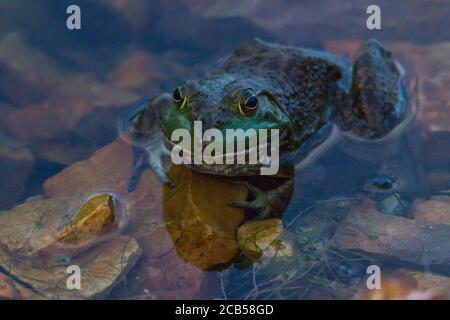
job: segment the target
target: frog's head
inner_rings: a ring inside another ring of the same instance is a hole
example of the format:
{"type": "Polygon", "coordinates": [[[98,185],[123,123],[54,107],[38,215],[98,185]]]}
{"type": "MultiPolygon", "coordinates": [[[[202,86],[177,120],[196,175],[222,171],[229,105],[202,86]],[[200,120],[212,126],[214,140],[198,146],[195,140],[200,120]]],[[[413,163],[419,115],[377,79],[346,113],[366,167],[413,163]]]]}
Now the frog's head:
{"type": "MultiPolygon", "coordinates": [[[[223,74],[210,77],[206,80],[187,81],[175,88],[172,99],[168,104],[160,118],[160,124],[168,145],[173,147],[172,134],[177,129],[185,129],[191,134],[193,144],[194,134],[194,122],[200,120],[203,132],[209,129],[216,129],[221,132],[223,146],[231,142],[227,140],[227,129],[241,129],[247,132],[254,132],[258,134],[260,129],[267,129],[269,133],[271,129],[279,129],[280,148],[283,146],[283,138],[287,136],[291,126],[289,118],[277,102],[268,84],[263,78],[251,77],[240,78],[233,74],[223,74]]],[[[240,174],[250,170],[247,165],[213,165],[192,166],[197,170],[212,173],[230,175],[240,174]]],[[[240,138],[233,138],[232,142],[237,143],[240,138]]],[[[209,142],[204,142],[204,148],[209,142]]],[[[249,139],[249,136],[245,137],[241,139],[249,139]]]]}
{"type": "Polygon", "coordinates": [[[366,181],[363,187],[365,191],[376,193],[392,193],[399,190],[400,184],[396,177],[389,175],[379,174],[381,175],[370,176],[366,181]]]}

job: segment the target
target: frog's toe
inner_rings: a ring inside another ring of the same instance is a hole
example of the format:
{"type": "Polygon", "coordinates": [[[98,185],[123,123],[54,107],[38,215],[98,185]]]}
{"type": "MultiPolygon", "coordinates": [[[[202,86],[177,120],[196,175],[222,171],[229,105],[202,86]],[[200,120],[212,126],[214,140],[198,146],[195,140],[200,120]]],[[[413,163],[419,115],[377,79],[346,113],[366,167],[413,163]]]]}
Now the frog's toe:
{"type": "Polygon", "coordinates": [[[228,205],[232,207],[237,207],[247,209],[263,209],[265,204],[264,201],[260,199],[255,199],[257,200],[247,201],[228,201],[227,204],[228,205]]]}
{"type": "Polygon", "coordinates": [[[171,187],[175,187],[175,185],[168,176],[165,168],[163,162],[163,157],[165,153],[165,149],[159,147],[148,152],[148,164],[153,172],[162,183],[166,184],[171,187]]]}
{"type": "Polygon", "coordinates": [[[162,161],[163,151],[156,148],[151,148],[147,149],[140,147],[136,146],[134,149],[134,164],[131,176],[129,181],[128,188],[128,192],[133,192],[136,188],[136,187],[145,168],[149,167],[160,181],[165,184],[173,188],[175,185],[168,176],[162,161]]]}
{"type": "Polygon", "coordinates": [[[250,201],[231,201],[227,203],[230,206],[256,210],[258,213],[258,218],[265,219],[272,217],[279,216],[281,212],[283,212],[287,205],[292,194],[294,186],[294,182],[293,179],[289,179],[277,188],[263,191],[247,182],[237,182],[235,183],[246,187],[254,199],[250,201]]]}
{"type": "Polygon", "coordinates": [[[231,201],[227,202],[228,206],[257,210],[260,218],[264,219],[270,216],[273,210],[272,209],[268,194],[271,191],[262,191],[258,188],[246,182],[236,182],[236,184],[242,185],[246,187],[250,193],[254,198],[254,200],[248,201],[231,201]]]}
{"type": "Polygon", "coordinates": [[[266,196],[262,198],[258,198],[254,200],[250,201],[230,201],[226,204],[232,207],[236,207],[246,209],[250,209],[257,210],[258,212],[258,218],[263,219],[265,219],[271,217],[273,213],[273,210],[266,196]]]}

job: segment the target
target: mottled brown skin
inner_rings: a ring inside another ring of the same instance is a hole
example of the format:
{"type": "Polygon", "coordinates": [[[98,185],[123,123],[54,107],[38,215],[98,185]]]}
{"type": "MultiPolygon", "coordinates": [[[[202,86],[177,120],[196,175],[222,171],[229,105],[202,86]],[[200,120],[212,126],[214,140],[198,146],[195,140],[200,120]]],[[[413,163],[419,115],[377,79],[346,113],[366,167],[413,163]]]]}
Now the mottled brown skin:
{"type": "MultiPolygon", "coordinates": [[[[154,100],[132,118],[134,141],[143,146],[135,147],[135,168],[130,184],[130,191],[134,189],[144,164],[148,164],[163,181],[169,181],[157,156],[160,151],[153,143],[145,145],[145,141],[169,141],[173,129],[184,128],[192,132],[193,121],[202,121],[203,129],[216,128],[223,130],[230,128],[279,129],[281,134],[280,141],[280,160],[298,158],[289,156],[299,149],[304,157],[312,149],[326,139],[323,129],[335,122],[342,130],[364,139],[375,139],[384,137],[404,118],[405,107],[401,90],[402,72],[387,50],[374,40],[370,40],[363,44],[355,55],[353,68],[344,60],[326,52],[278,45],[256,40],[239,46],[219,68],[205,79],[186,81],[182,87],[184,98],[182,104],[176,96],[163,95],[154,100]],[[249,89],[259,101],[257,110],[244,115],[239,108],[239,97],[249,89]],[[159,124],[160,130],[154,130],[159,124]]],[[[269,215],[277,208],[282,207],[279,201],[292,187],[292,180],[284,186],[280,186],[271,192],[261,192],[249,186],[257,196],[255,201],[244,203],[231,203],[242,207],[259,209],[264,217],[269,215]]],[[[259,165],[238,164],[210,165],[189,165],[194,170],[205,173],[232,176],[251,176],[259,173],[259,165]]]]}
{"type": "Polygon", "coordinates": [[[393,59],[390,52],[380,46],[378,42],[373,40],[366,42],[363,46],[359,48],[354,58],[352,81],[350,92],[347,102],[337,107],[338,112],[337,114],[342,127],[353,132],[358,136],[370,139],[381,138],[391,131],[404,117],[406,110],[406,106],[402,90],[402,72],[399,65],[393,59]]]}
{"type": "Polygon", "coordinates": [[[268,44],[263,42],[256,41],[243,45],[235,51],[215,74],[239,74],[239,77],[250,79],[257,75],[261,78],[260,85],[262,90],[267,90],[273,96],[277,103],[290,120],[291,129],[288,143],[284,144],[287,148],[283,151],[295,149],[304,141],[318,131],[330,119],[326,114],[329,107],[330,94],[336,89],[336,82],[342,75],[340,69],[330,57],[319,52],[302,50],[298,48],[268,44]]]}

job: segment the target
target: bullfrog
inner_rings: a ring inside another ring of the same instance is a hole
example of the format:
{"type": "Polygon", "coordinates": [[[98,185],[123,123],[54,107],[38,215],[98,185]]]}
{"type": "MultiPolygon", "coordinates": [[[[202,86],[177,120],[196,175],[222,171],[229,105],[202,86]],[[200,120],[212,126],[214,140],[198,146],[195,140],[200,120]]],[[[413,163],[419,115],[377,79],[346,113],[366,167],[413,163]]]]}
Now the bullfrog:
{"type": "MultiPolygon", "coordinates": [[[[221,65],[203,79],[197,80],[187,80],[175,87],[172,94],[166,93],[143,102],[138,110],[128,118],[132,134],[134,149],[133,169],[129,184],[129,192],[134,191],[144,167],[150,167],[163,182],[172,185],[162,161],[164,155],[176,146],[170,138],[176,129],[183,128],[194,135],[194,123],[201,121],[203,130],[216,129],[223,133],[226,129],[278,130],[279,157],[275,160],[282,168],[304,162],[330,140],[336,130],[360,141],[380,141],[391,133],[406,117],[408,109],[403,92],[403,71],[390,52],[374,39],[363,42],[355,54],[352,65],[345,59],[324,51],[269,43],[258,38],[240,46],[225,59],[221,65]]],[[[283,178],[281,184],[268,190],[243,180],[252,195],[248,201],[231,201],[229,205],[256,210],[262,219],[279,213],[292,193],[293,177],[290,170],[281,170],[277,173],[283,178]]],[[[188,165],[191,169],[201,173],[239,178],[260,175],[261,167],[268,166],[268,160],[255,164],[222,164],[192,163],[188,165]]]]}

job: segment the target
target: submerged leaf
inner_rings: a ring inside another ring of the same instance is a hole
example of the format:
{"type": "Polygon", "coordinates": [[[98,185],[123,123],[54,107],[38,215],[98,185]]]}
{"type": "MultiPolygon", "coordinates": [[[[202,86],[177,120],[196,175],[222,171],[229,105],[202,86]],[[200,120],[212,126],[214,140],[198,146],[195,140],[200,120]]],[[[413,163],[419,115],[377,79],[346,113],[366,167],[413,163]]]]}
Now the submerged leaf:
{"type": "Polygon", "coordinates": [[[201,269],[210,269],[227,263],[238,254],[238,246],[236,238],[236,230],[243,221],[245,210],[231,207],[225,204],[229,201],[241,201],[247,199],[247,191],[244,186],[237,185],[228,180],[221,177],[196,173],[187,168],[180,166],[175,166],[169,171],[169,175],[176,186],[175,188],[165,187],[164,192],[164,222],[176,246],[177,253],[184,259],[189,261],[201,269]]]}
{"type": "Polygon", "coordinates": [[[243,224],[238,230],[237,235],[240,249],[245,256],[250,259],[258,259],[263,255],[267,257],[284,256],[292,256],[292,248],[283,242],[280,238],[283,228],[282,221],[279,219],[268,219],[270,220],[254,221],[243,224]]]}
{"type": "Polygon", "coordinates": [[[59,237],[59,240],[68,241],[76,241],[83,240],[100,235],[115,221],[115,208],[113,196],[109,194],[101,194],[91,198],[86,202],[82,206],[75,215],[71,222],[69,222],[59,237]]]}

